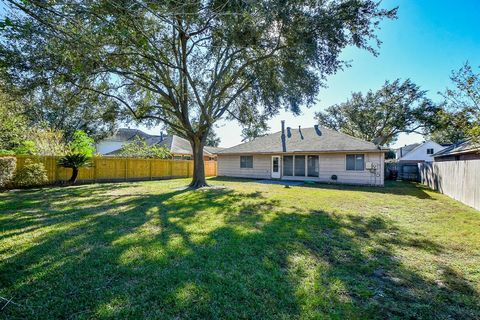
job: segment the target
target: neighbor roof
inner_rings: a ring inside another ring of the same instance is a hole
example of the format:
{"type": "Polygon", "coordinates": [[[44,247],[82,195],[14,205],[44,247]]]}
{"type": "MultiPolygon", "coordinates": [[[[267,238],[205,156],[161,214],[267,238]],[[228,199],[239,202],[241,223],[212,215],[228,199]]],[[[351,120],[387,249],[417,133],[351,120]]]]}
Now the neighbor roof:
{"type": "MultiPolygon", "coordinates": [[[[191,155],[193,154],[193,152],[189,141],[181,137],[174,135],[166,136],[162,136],[164,137],[154,135],[150,135],[138,129],[121,128],[109,139],[116,139],[124,141],[133,141],[136,136],[144,138],[148,145],[153,145],[157,144],[166,147],[172,154],[191,155]]],[[[204,154],[208,156],[215,154],[220,150],[223,150],[223,148],[210,147],[206,146],[204,149],[204,154]]],[[[121,149],[118,149],[106,154],[107,155],[116,155],[120,153],[121,149]]]]}
{"type": "Polygon", "coordinates": [[[282,131],[256,138],[252,141],[240,144],[236,146],[219,151],[218,154],[266,153],[281,153],[316,152],[356,151],[387,151],[387,149],[378,146],[373,143],[357,138],[324,127],[316,126],[312,128],[287,128],[285,131],[285,138],[283,143],[282,139],[282,131]]]}
{"type": "MultiPolygon", "coordinates": [[[[170,135],[172,136],[166,136],[163,140],[158,142],[157,144],[163,146],[164,146],[169,149],[172,154],[193,154],[193,152],[189,141],[181,137],[174,135],[170,135]]],[[[211,155],[212,153],[207,148],[209,147],[204,147],[204,151],[205,155],[211,155]]]]}
{"type": "Polygon", "coordinates": [[[426,142],[421,142],[423,143],[416,143],[408,145],[406,145],[397,149],[396,150],[396,151],[400,151],[401,149],[402,157],[404,157],[405,156],[413,150],[425,143],[426,142]]]}
{"type": "Polygon", "coordinates": [[[113,140],[116,139],[124,141],[128,140],[132,140],[137,136],[147,140],[151,140],[157,138],[158,140],[161,136],[151,135],[146,133],[138,129],[123,128],[119,128],[109,139],[113,140]]]}
{"type": "Polygon", "coordinates": [[[467,140],[456,144],[453,144],[446,148],[434,154],[433,157],[438,157],[468,153],[476,151],[480,151],[480,146],[471,141],[467,140]]]}

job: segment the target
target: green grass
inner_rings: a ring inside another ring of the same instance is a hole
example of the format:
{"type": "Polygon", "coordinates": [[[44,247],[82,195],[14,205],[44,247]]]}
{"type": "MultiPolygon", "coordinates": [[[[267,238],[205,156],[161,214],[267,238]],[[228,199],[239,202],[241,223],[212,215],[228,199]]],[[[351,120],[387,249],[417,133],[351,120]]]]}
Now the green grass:
{"type": "Polygon", "coordinates": [[[223,185],[227,188],[195,191],[178,190],[187,180],[91,185],[0,193],[0,296],[13,302],[0,301],[0,319],[55,319],[128,318],[135,319],[244,318],[301,319],[404,318],[467,319],[480,318],[480,213],[445,196],[411,183],[389,183],[385,188],[318,185],[287,188],[248,181],[212,179],[210,184],[223,185]]]}

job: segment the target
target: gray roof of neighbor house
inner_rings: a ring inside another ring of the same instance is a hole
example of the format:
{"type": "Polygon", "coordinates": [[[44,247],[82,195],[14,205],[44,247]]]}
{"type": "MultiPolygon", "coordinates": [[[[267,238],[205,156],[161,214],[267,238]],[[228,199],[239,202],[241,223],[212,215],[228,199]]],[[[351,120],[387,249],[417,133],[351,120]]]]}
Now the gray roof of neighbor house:
{"type": "MultiPolygon", "coordinates": [[[[167,136],[162,140],[156,143],[159,145],[164,146],[169,149],[171,153],[176,154],[193,154],[193,152],[189,141],[181,137],[174,135],[170,135],[172,136],[167,136]]],[[[216,149],[212,147],[204,146],[204,154],[209,155],[216,154],[213,149],[216,149]]]]}
{"type": "Polygon", "coordinates": [[[426,142],[421,142],[423,143],[416,143],[408,145],[406,145],[397,149],[396,150],[396,151],[400,151],[400,149],[402,153],[402,157],[403,157],[416,148],[426,142]]]}
{"type": "MultiPolygon", "coordinates": [[[[171,154],[193,154],[191,146],[188,140],[175,135],[166,136],[154,135],[150,135],[138,129],[120,128],[115,135],[110,138],[126,141],[132,140],[133,141],[136,136],[144,138],[148,145],[153,145],[157,144],[165,147],[170,150],[171,154]]],[[[204,148],[204,152],[207,156],[215,154],[220,150],[224,148],[218,148],[205,146],[204,148]]],[[[107,155],[115,155],[119,153],[121,149],[118,149],[106,154],[107,155]]]]}
{"type": "Polygon", "coordinates": [[[129,140],[133,140],[136,136],[149,140],[150,139],[160,138],[160,136],[148,134],[138,129],[123,128],[119,128],[112,136],[107,139],[115,139],[125,141],[129,140]]]}
{"type": "Polygon", "coordinates": [[[281,131],[261,137],[259,137],[252,141],[244,143],[238,145],[218,152],[219,155],[223,154],[266,153],[289,153],[312,152],[328,152],[365,151],[387,151],[387,149],[378,146],[371,142],[366,141],[329,129],[322,127],[316,126],[312,128],[286,128],[285,133],[285,137],[283,140],[281,131]]]}
{"type": "Polygon", "coordinates": [[[480,144],[476,144],[473,142],[468,140],[459,143],[453,144],[442,150],[434,154],[433,157],[439,157],[453,155],[467,153],[478,151],[480,151],[480,144]]]}

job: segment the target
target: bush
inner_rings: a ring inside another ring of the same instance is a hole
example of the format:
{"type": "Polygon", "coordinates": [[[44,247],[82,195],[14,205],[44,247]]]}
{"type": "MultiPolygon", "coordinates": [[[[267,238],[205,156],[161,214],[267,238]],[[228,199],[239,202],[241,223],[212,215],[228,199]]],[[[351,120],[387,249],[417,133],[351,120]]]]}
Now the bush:
{"type": "Polygon", "coordinates": [[[16,153],[12,150],[0,149],[0,156],[14,156],[15,154],[16,153]]]}
{"type": "Polygon", "coordinates": [[[16,167],[16,158],[14,157],[0,157],[0,189],[4,188],[9,182],[13,179],[16,167]]]}
{"type": "Polygon", "coordinates": [[[14,181],[15,186],[21,187],[25,187],[34,186],[44,185],[48,183],[47,171],[42,163],[34,162],[28,158],[25,163],[24,167],[18,169],[15,176],[14,181]]]}

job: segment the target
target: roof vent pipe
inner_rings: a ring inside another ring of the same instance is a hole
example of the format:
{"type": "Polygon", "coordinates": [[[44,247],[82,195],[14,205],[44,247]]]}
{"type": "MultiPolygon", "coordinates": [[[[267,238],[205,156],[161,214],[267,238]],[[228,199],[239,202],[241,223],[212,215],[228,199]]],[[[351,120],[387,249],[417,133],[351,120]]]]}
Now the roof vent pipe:
{"type": "Polygon", "coordinates": [[[282,151],[285,152],[286,152],[286,144],[285,127],[285,120],[282,120],[281,123],[281,128],[282,132],[281,135],[282,151]]]}

